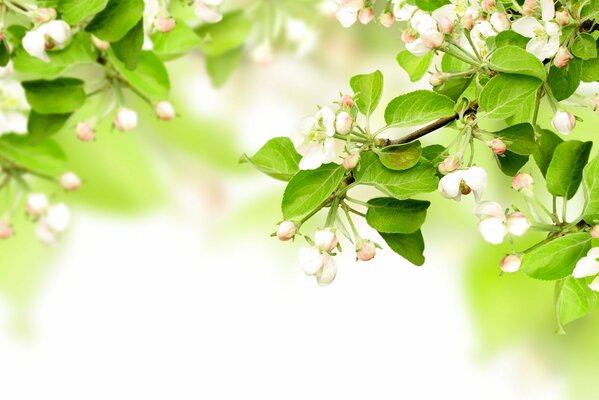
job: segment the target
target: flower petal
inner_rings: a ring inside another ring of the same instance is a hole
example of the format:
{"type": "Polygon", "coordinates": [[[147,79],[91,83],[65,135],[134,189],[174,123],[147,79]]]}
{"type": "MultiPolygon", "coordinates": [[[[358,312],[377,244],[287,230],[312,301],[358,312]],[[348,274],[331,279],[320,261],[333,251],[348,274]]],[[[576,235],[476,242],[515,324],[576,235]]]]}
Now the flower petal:
{"type": "Polygon", "coordinates": [[[507,229],[502,219],[493,217],[494,218],[488,218],[481,221],[478,226],[479,230],[485,241],[492,244],[500,244],[503,242],[504,238],[507,233],[507,229]]]}
{"type": "Polygon", "coordinates": [[[522,18],[515,21],[512,25],[512,30],[521,35],[530,38],[536,37],[535,30],[542,29],[544,28],[539,21],[533,17],[527,16],[522,18]]]}

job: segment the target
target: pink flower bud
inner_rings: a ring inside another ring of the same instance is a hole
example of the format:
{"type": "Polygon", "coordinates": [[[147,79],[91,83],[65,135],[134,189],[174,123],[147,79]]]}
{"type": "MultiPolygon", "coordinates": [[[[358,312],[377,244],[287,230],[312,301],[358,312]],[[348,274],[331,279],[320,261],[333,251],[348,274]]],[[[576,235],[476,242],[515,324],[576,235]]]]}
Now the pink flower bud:
{"type": "Polygon", "coordinates": [[[175,110],[173,106],[170,102],[166,101],[161,101],[156,105],[155,110],[156,114],[158,118],[164,121],[171,121],[175,116],[176,115],[175,110]]]}
{"type": "Polygon", "coordinates": [[[56,18],[57,14],[56,10],[52,8],[40,8],[38,9],[33,11],[31,15],[32,15],[33,20],[38,23],[42,23],[47,22],[56,18]]]}
{"type": "Polygon", "coordinates": [[[497,12],[492,14],[490,18],[490,22],[494,29],[498,32],[502,32],[507,30],[510,29],[510,23],[505,13],[497,12]]]}
{"type": "Polygon", "coordinates": [[[446,17],[441,17],[438,23],[438,24],[440,32],[447,34],[451,33],[453,30],[453,23],[450,19],[446,17]]]}
{"type": "Polygon", "coordinates": [[[121,108],[114,120],[114,124],[117,129],[123,132],[129,131],[136,128],[138,119],[137,114],[135,111],[125,108],[121,108]]]}
{"type": "Polygon", "coordinates": [[[155,26],[158,31],[163,33],[167,33],[173,30],[176,24],[175,20],[171,17],[161,15],[157,17],[155,22],[155,26]]]}
{"type": "Polygon", "coordinates": [[[520,269],[521,261],[520,257],[514,254],[511,254],[507,255],[501,260],[500,265],[501,270],[506,273],[511,273],[516,272],[520,269]]]}
{"type": "Polygon", "coordinates": [[[276,234],[277,234],[278,239],[282,241],[286,241],[290,240],[295,236],[297,227],[295,223],[291,221],[283,221],[279,226],[279,227],[276,234]]]}
{"type": "Polygon", "coordinates": [[[105,51],[110,47],[110,43],[107,41],[102,40],[93,35],[92,34],[91,38],[94,45],[97,49],[101,51],[105,51]]]}
{"type": "Polygon", "coordinates": [[[336,117],[335,124],[336,131],[341,134],[348,134],[352,129],[353,123],[353,119],[349,113],[343,111],[339,113],[336,117]]]}
{"type": "Polygon", "coordinates": [[[528,173],[519,172],[512,180],[512,188],[515,190],[519,191],[528,190],[532,189],[532,188],[534,181],[531,175],[527,174],[528,173]]]}
{"type": "Polygon", "coordinates": [[[401,39],[405,45],[406,44],[411,43],[415,41],[416,39],[416,37],[412,31],[407,30],[402,32],[401,39]]]}
{"type": "Polygon", "coordinates": [[[538,6],[537,0],[525,0],[522,8],[523,12],[523,14],[530,15],[530,14],[534,14],[538,6]]]}
{"type": "Polygon", "coordinates": [[[65,190],[73,192],[78,190],[81,186],[81,182],[78,176],[75,174],[71,172],[66,172],[68,173],[63,174],[60,179],[60,184],[65,190]]]}
{"type": "Polygon", "coordinates": [[[360,153],[356,151],[349,154],[343,161],[342,165],[346,170],[350,170],[356,167],[358,164],[360,160],[360,153]]]}
{"type": "Polygon", "coordinates": [[[569,24],[571,20],[571,18],[567,10],[556,11],[555,18],[557,23],[562,26],[565,26],[569,24]]]}
{"type": "Polygon", "coordinates": [[[429,79],[429,83],[434,87],[442,85],[445,83],[445,75],[442,73],[437,71],[432,74],[431,75],[429,79]]]}
{"type": "Polygon", "coordinates": [[[442,163],[439,164],[438,169],[442,174],[446,174],[454,171],[458,169],[460,164],[460,158],[454,155],[451,155],[444,159],[442,163]]]}
{"type": "Polygon", "coordinates": [[[324,252],[331,252],[337,246],[338,240],[334,232],[330,228],[326,228],[321,230],[316,231],[314,235],[314,240],[315,246],[319,249],[324,252]]]}
{"type": "Polygon", "coordinates": [[[373,20],[374,16],[374,12],[372,8],[371,7],[367,7],[360,10],[358,14],[358,19],[363,25],[367,25],[368,24],[373,20]]]}
{"type": "Polygon", "coordinates": [[[374,258],[376,253],[376,248],[375,244],[368,240],[366,241],[362,241],[359,246],[356,250],[356,256],[358,260],[363,261],[368,261],[374,258]]]}
{"type": "Polygon", "coordinates": [[[562,46],[558,50],[555,56],[553,61],[554,65],[558,68],[562,68],[566,66],[571,58],[573,58],[573,57],[570,53],[567,48],[562,46]]]}
{"type": "Polygon", "coordinates": [[[560,133],[566,135],[570,133],[574,129],[576,125],[576,120],[573,114],[569,112],[560,110],[556,112],[552,121],[552,126],[560,133]]]}
{"type": "Polygon", "coordinates": [[[423,34],[421,36],[422,41],[425,46],[431,49],[437,49],[443,44],[444,40],[444,34],[438,31],[432,29],[427,31],[423,34]]]}
{"type": "Polygon", "coordinates": [[[500,139],[499,138],[495,138],[490,142],[490,146],[494,154],[498,155],[502,155],[506,152],[507,148],[506,144],[500,139]]]}
{"type": "Polygon", "coordinates": [[[28,195],[28,197],[25,206],[26,212],[30,215],[35,218],[39,217],[47,212],[49,206],[49,202],[47,196],[42,193],[32,193],[28,195]]]}
{"type": "Polygon", "coordinates": [[[482,9],[487,12],[491,10],[492,8],[496,6],[496,1],[494,0],[482,0],[481,3],[482,9]]]}
{"type": "Polygon", "coordinates": [[[11,226],[11,225],[6,222],[2,221],[0,221],[0,240],[6,240],[11,238],[14,234],[14,232],[11,226]]]}
{"type": "Polygon", "coordinates": [[[594,225],[596,226],[593,226],[590,232],[592,237],[596,239],[599,238],[599,225],[594,225]]]}
{"type": "Polygon", "coordinates": [[[77,124],[76,131],[76,135],[78,139],[84,142],[90,142],[96,139],[96,134],[90,123],[86,122],[82,122],[77,124]]]}
{"type": "Polygon", "coordinates": [[[342,107],[346,107],[349,108],[353,107],[354,103],[353,97],[350,95],[344,94],[346,95],[342,95],[340,103],[342,107]]]}
{"type": "Polygon", "coordinates": [[[473,16],[469,14],[467,14],[462,17],[460,21],[461,26],[465,29],[471,30],[473,28],[475,21],[473,16]]]}
{"type": "Polygon", "coordinates": [[[379,18],[380,23],[386,28],[390,28],[394,25],[395,19],[394,15],[390,12],[389,11],[387,12],[382,14],[379,18]]]}

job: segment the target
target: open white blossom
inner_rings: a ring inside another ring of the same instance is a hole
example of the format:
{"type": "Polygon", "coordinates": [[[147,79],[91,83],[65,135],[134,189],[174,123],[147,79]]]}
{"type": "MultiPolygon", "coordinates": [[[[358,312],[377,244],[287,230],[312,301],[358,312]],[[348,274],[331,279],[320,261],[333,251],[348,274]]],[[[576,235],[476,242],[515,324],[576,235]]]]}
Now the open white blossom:
{"type": "Polygon", "coordinates": [[[358,17],[358,13],[364,6],[364,0],[337,0],[340,6],[336,14],[337,19],[343,27],[348,28],[352,26],[356,22],[358,17]]]}
{"type": "Polygon", "coordinates": [[[303,157],[299,164],[299,168],[303,170],[309,170],[318,168],[323,164],[334,162],[341,162],[340,156],[344,147],[343,141],[334,138],[335,130],[335,123],[336,115],[329,107],[322,107],[315,116],[304,121],[304,126],[302,130],[302,140],[300,144],[296,146],[297,150],[303,157]]]}
{"type": "Polygon", "coordinates": [[[337,270],[336,264],[333,258],[327,253],[323,253],[316,247],[302,247],[299,252],[299,261],[302,268],[307,275],[315,276],[319,285],[324,286],[330,284],[335,278],[337,270]]]}
{"type": "Polygon", "coordinates": [[[24,89],[18,81],[10,79],[0,79],[0,136],[8,133],[23,134],[27,133],[27,113],[30,108],[26,100],[24,89]]]}
{"type": "Polygon", "coordinates": [[[70,212],[67,206],[63,203],[59,203],[48,208],[46,215],[38,221],[36,228],[36,235],[41,242],[48,246],[55,246],[58,244],[60,235],[66,230],[70,222],[70,212]]]}
{"type": "Polygon", "coordinates": [[[582,278],[599,274],[599,247],[594,247],[589,250],[586,256],[582,258],[578,261],[572,274],[573,278],[582,278]]]}
{"type": "Polygon", "coordinates": [[[48,49],[61,49],[65,47],[72,35],[70,26],[65,22],[61,20],[54,20],[41,25],[34,30],[27,32],[23,38],[22,41],[23,48],[32,56],[46,62],[51,62],[46,52],[48,49]]]}
{"type": "Polygon", "coordinates": [[[195,0],[194,4],[194,8],[196,16],[205,22],[210,23],[216,23],[222,21],[223,15],[220,11],[219,7],[223,2],[223,0],[195,0]]]}
{"type": "Polygon", "coordinates": [[[557,52],[559,48],[561,31],[559,25],[552,21],[555,15],[554,0],[541,0],[542,21],[540,21],[531,16],[526,16],[516,21],[512,25],[512,29],[521,35],[530,39],[527,45],[526,50],[542,61],[542,60],[553,57],[557,52]]]}
{"type": "Polygon", "coordinates": [[[487,173],[482,167],[474,166],[464,170],[457,170],[446,175],[440,180],[438,188],[439,191],[443,197],[460,201],[462,193],[462,181],[470,188],[474,194],[476,202],[480,201],[483,192],[487,184],[487,173]]]}
{"type": "Polygon", "coordinates": [[[478,203],[474,208],[473,212],[480,220],[478,228],[485,241],[492,244],[501,244],[508,233],[517,236],[522,236],[528,229],[530,225],[525,215],[519,212],[511,213],[506,217],[505,212],[499,203],[488,201],[478,203]]]}

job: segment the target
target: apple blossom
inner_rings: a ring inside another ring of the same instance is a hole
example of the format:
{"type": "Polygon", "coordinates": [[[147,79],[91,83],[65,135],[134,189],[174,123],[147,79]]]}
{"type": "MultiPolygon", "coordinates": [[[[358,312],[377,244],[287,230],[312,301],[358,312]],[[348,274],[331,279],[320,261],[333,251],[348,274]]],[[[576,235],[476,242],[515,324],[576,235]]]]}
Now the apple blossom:
{"type": "Polygon", "coordinates": [[[321,253],[319,249],[315,247],[302,247],[299,252],[299,259],[300,265],[306,274],[310,276],[315,276],[319,285],[324,286],[330,284],[335,278],[337,270],[336,265],[332,257],[326,253],[321,253]]]}
{"type": "Polygon", "coordinates": [[[459,168],[460,162],[460,158],[455,155],[451,155],[447,157],[439,164],[438,168],[439,172],[445,175],[446,174],[454,171],[459,168]]]}
{"type": "Polygon", "coordinates": [[[472,15],[464,15],[460,20],[460,25],[464,28],[469,30],[473,29],[475,22],[475,20],[472,15]]]}
{"type": "Polygon", "coordinates": [[[488,12],[497,5],[495,0],[481,0],[481,6],[484,11],[488,12]]]}
{"type": "Polygon", "coordinates": [[[573,278],[582,278],[599,274],[599,247],[594,247],[588,251],[586,256],[580,259],[577,263],[572,274],[573,278]]]}
{"type": "Polygon", "coordinates": [[[358,13],[364,6],[364,0],[339,0],[340,6],[339,10],[337,12],[336,17],[337,19],[343,27],[348,28],[353,25],[356,21],[358,17],[358,13]]]}
{"type": "Polygon", "coordinates": [[[337,235],[329,228],[325,228],[315,232],[314,236],[314,240],[315,246],[319,249],[324,252],[330,252],[334,250],[338,243],[337,235]]]}
{"type": "Polygon", "coordinates": [[[8,133],[25,134],[28,132],[27,126],[28,120],[26,114],[30,108],[27,102],[24,89],[18,81],[10,79],[0,79],[0,136],[8,133]]]}
{"type": "Polygon", "coordinates": [[[511,234],[516,236],[520,236],[524,235],[530,226],[527,217],[523,213],[519,212],[514,212],[507,215],[506,225],[507,231],[511,234]]]}
{"type": "Polygon", "coordinates": [[[573,57],[570,53],[567,48],[562,46],[558,50],[555,56],[553,61],[554,65],[558,68],[562,68],[566,66],[571,58],[573,58],[573,57]]]}
{"type": "Polygon", "coordinates": [[[534,181],[531,175],[530,175],[526,173],[520,172],[512,179],[512,188],[518,191],[526,191],[532,189],[532,188],[534,181]]]}
{"type": "Polygon", "coordinates": [[[335,123],[336,117],[334,112],[329,107],[322,107],[314,117],[305,120],[304,125],[301,132],[302,140],[296,147],[299,154],[303,156],[299,164],[299,168],[303,170],[309,170],[317,168],[324,164],[336,161],[343,150],[344,145],[343,141],[333,138],[335,134],[335,123]]]}
{"type": "Polygon", "coordinates": [[[429,83],[433,86],[440,86],[445,83],[445,76],[442,72],[437,71],[433,73],[432,73],[429,79],[429,83]]]}
{"type": "Polygon", "coordinates": [[[13,227],[12,229],[11,225],[4,221],[0,220],[0,240],[6,240],[11,238],[14,234],[13,227]]]}
{"type": "Polygon", "coordinates": [[[556,12],[555,19],[557,23],[561,26],[566,26],[570,23],[571,19],[571,18],[567,10],[563,10],[556,12]]]}
{"type": "Polygon", "coordinates": [[[283,241],[287,241],[292,239],[295,236],[297,228],[296,224],[292,221],[283,221],[279,226],[276,234],[279,240],[283,241]]]}
{"type": "Polygon", "coordinates": [[[596,96],[593,100],[593,109],[598,115],[599,113],[599,96],[596,96]]]}
{"type": "Polygon", "coordinates": [[[206,23],[216,23],[221,21],[224,15],[220,12],[219,7],[222,4],[223,0],[194,0],[194,8],[196,16],[206,23]]]}
{"type": "Polygon", "coordinates": [[[599,225],[594,225],[590,231],[592,237],[595,239],[599,238],[599,225]]]}
{"type": "Polygon", "coordinates": [[[350,170],[356,167],[359,163],[360,159],[360,155],[359,151],[355,151],[350,153],[347,157],[345,157],[342,163],[342,165],[346,170],[350,170]]]}
{"type": "Polygon", "coordinates": [[[522,8],[524,14],[526,14],[530,15],[535,13],[538,7],[538,5],[537,0],[525,0],[523,5],[522,8]]]}
{"type": "Polygon", "coordinates": [[[175,28],[176,22],[172,17],[161,15],[160,15],[156,18],[155,22],[155,26],[158,31],[162,33],[167,33],[171,31],[175,28]]]}
{"type": "Polygon", "coordinates": [[[393,14],[396,20],[401,21],[409,21],[413,15],[419,8],[413,5],[408,4],[406,0],[393,0],[394,5],[393,8],[393,14]]]}
{"type": "Polygon", "coordinates": [[[438,190],[443,197],[460,201],[462,193],[462,181],[470,189],[474,192],[475,200],[476,202],[480,201],[483,192],[487,184],[487,176],[486,172],[482,167],[474,166],[464,170],[457,170],[446,175],[439,181],[438,190]]]}
{"type": "Polygon", "coordinates": [[[560,45],[560,36],[561,32],[559,24],[552,22],[555,13],[553,0],[541,0],[542,18],[542,22],[531,16],[526,16],[515,21],[512,25],[512,29],[517,33],[530,39],[526,46],[526,50],[542,61],[542,60],[553,57],[557,52],[560,45]]]}
{"type": "Polygon", "coordinates": [[[508,233],[517,236],[521,236],[528,230],[529,226],[528,220],[524,214],[519,212],[515,212],[508,215],[507,218],[503,209],[498,203],[489,201],[479,202],[474,208],[473,212],[479,219],[479,230],[485,241],[494,244],[499,244],[503,242],[504,238],[508,233]]]}
{"type": "Polygon", "coordinates": [[[353,124],[353,120],[352,116],[348,113],[343,111],[339,113],[336,117],[335,122],[335,127],[337,132],[341,134],[347,134],[351,132],[353,124]]]}
{"type": "Polygon", "coordinates": [[[35,232],[36,236],[41,243],[49,247],[53,247],[58,245],[58,234],[51,229],[44,220],[39,220],[36,226],[35,232]]]}
{"type": "Polygon", "coordinates": [[[43,24],[33,30],[26,33],[22,40],[23,48],[31,55],[45,62],[51,62],[46,52],[46,51],[52,49],[61,49],[65,47],[72,35],[70,26],[65,22],[61,20],[54,20],[43,24]]]}
{"type": "Polygon", "coordinates": [[[64,232],[67,228],[70,222],[70,212],[68,207],[63,203],[58,203],[60,204],[53,205],[49,207],[45,218],[45,221],[48,227],[54,231],[59,233],[64,232]]]}
{"type": "Polygon", "coordinates": [[[573,114],[569,112],[561,110],[558,110],[555,114],[551,122],[553,127],[560,133],[564,135],[568,134],[575,128],[576,124],[576,120],[573,114]]]}
{"type": "Polygon", "coordinates": [[[336,264],[334,260],[330,255],[325,253],[326,254],[322,254],[323,263],[322,267],[315,275],[319,286],[326,286],[330,284],[334,280],[336,276],[337,270],[336,264]]]}
{"type": "Polygon", "coordinates": [[[374,18],[374,12],[372,7],[368,7],[360,10],[358,14],[358,20],[359,20],[361,24],[366,25],[370,23],[374,18]]]}
{"type": "Polygon", "coordinates": [[[510,23],[508,19],[506,14],[501,12],[497,12],[492,14],[490,18],[490,22],[494,29],[498,32],[502,32],[510,29],[510,23]]]}
{"type": "Polygon", "coordinates": [[[450,34],[453,30],[453,23],[450,19],[446,17],[443,17],[438,21],[439,31],[445,34],[450,34]]]}
{"type": "Polygon", "coordinates": [[[498,155],[502,155],[503,154],[507,151],[507,147],[505,143],[500,139],[498,138],[494,138],[489,144],[494,154],[498,155]]]}
{"type": "Polygon", "coordinates": [[[51,8],[40,8],[31,12],[31,15],[34,21],[38,23],[42,23],[50,21],[56,18],[57,14],[55,9],[51,8]]]}
{"type": "Polygon", "coordinates": [[[95,130],[92,127],[91,123],[87,122],[81,122],[77,124],[76,129],[76,134],[77,138],[83,142],[90,142],[95,140],[96,136],[95,130]]]}
{"type": "Polygon", "coordinates": [[[138,117],[136,112],[130,109],[126,108],[121,108],[118,112],[114,120],[114,124],[117,129],[123,132],[129,131],[134,129],[137,127],[138,117]]]}
{"type": "Polygon", "coordinates": [[[30,215],[35,218],[39,217],[47,212],[49,206],[49,202],[47,196],[42,193],[32,193],[28,195],[25,206],[26,212],[30,215]]]}
{"type": "Polygon", "coordinates": [[[402,32],[401,39],[404,44],[407,44],[415,41],[416,39],[416,37],[411,31],[407,30],[402,32]]]}
{"type": "Polygon", "coordinates": [[[353,97],[351,95],[345,94],[341,96],[340,105],[343,107],[349,108],[353,107],[354,103],[353,97]]]}
{"type": "Polygon", "coordinates": [[[382,14],[379,18],[379,20],[382,26],[386,28],[390,28],[394,25],[395,19],[394,14],[393,16],[392,12],[388,11],[388,12],[382,14]]]}
{"type": "Polygon", "coordinates": [[[166,101],[162,101],[158,103],[157,103],[155,107],[155,111],[158,118],[164,121],[171,121],[175,116],[176,115],[175,110],[173,106],[170,102],[166,101]]]}
{"type": "Polygon", "coordinates": [[[374,258],[376,253],[376,247],[374,243],[368,240],[360,242],[356,250],[356,258],[361,261],[368,261],[374,258]]]}
{"type": "Polygon", "coordinates": [[[521,258],[518,256],[514,254],[510,254],[508,255],[507,255],[501,260],[500,265],[501,270],[506,273],[511,273],[516,272],[520,269],[521,263],[521,258]]]}
{"type": "Polygon", "coordinates": [[[94,35],[91,35],[92,42],[97,49],[101,51],[106,51],[110,46],[110,42],[102,40],[98,38],[94,35]]]}
{"type": "Polygon", "coordinates": [[[61,185],[65,190],[73,192],[78,190],[79,189],[81,185],[81,181],[77,175],[71,172],[66,172],[68,173],[63,174],[60,179],[60,183],[61,185]]]}

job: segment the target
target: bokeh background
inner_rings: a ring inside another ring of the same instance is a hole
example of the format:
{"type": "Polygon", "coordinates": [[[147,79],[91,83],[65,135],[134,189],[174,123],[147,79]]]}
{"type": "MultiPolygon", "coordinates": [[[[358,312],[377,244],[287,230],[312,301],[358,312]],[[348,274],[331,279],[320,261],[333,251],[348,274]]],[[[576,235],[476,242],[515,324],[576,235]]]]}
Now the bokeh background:
{"type": "MultiPolygon", "coordinates": [[[[251,155],[270,137],[296,134],[300,120],[349,90],[349,77],[381,68],[385,77],[384,103],[403,92],[427,86],[426,82],[412,83],[394,60],[401,47],[400,32],[373,26],[342,29],[333,17],[305,17],[318,36],[314,46],[299,57],[293,47],[275,44],[272,60],[256,59],[250,44],[240,66],[222,88],[213,88],[199,52],[168,63],[173,85],[173,102],[181,116],[171,123],[160,122],[140,103],[143,124],[133,133],[103,131],[94,145],[77,142],[71,125],[57,136],[69,155],[70,166],[85,180],[82,190],[65,198],[74,208],[74,225],[59,249],[46,249],[34,239],[32,224],[19,222],[17,239],[0,245],[0,398],[5,399],[342,399],[452,398],[473,399],[598,399],[596,377],[599,372],[599,319],[596,313],[568,327],[568,335],[556,335],[552,284],[532,280],[520,274],[500,276],[497,263],[507,249],[485,244],[477,233],[471,197],[458,204],[432,193],[421,198],[435,199],[423,230],[427,243],[425,266],[416,268],[386,248],[370,263],[355,264],[350,250],[338,258],[339,272],[333,284],[321,289],[298,268],[297,251],[302,243],[280,243],[269,237],[280,218],[279,204],[284,185],[236,162],[244,151],[251,155]]],[[[493,175],[485,198],[520,204],[489,153],[481,147],[476,160],[493,175]]],[[[590,141],[597,135],[596,116],[584,109],[577,113],[585,119],[571,137],[590,141]]],[[[452,134],[446,130],[430,140],[448,141],[452,134]]],[[[364,223],[358,229],[383,243],[364,223]]],[[[542,110],[544,123],[548,128],[549,110],[542,110]]],[[[373,121],[383,123],[381,109],[373,121]]],[[[534,165],[524,168],[536,174],[534,165]]],[[[368,190],[355,196],[373,195],[368,190]]],[[[54,188],[56,198],[65,196],[54,188]]],[[[254,48],[261,40],[257,32],[254,48]]]]}

